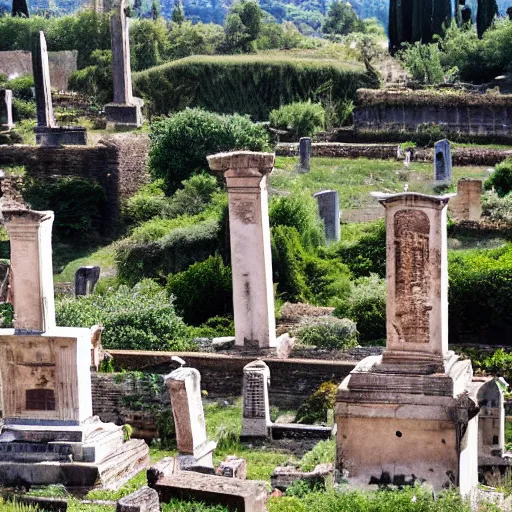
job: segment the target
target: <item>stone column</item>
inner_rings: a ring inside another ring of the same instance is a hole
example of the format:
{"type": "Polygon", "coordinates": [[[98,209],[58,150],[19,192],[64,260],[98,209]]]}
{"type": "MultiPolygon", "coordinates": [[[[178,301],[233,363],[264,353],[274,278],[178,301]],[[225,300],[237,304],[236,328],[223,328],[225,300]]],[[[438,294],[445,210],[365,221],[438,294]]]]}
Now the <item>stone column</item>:
{"type": "Polygon", "coordinates": [[[307,137],[302,137],[299,142],[299,155],[300,159],[299,164],[299,171],[304,172],[310,172],[310,163],[312,144],[311,138],[307,137]]]}
{"type": "Polygon", "coordinates": [[[33,39],[32,54],[32,61],[35,89],[37,116],[37,127],[48,127],[52,128],[57,126],[55,122],[51,95],[50,74],[47,47],[44,34],[41,30],[38,35],[34,35],[33,39]]]}
{"type": "Polygon", "coordinates": [[[386,213],[387,263],[386,269],[387,291],[387,345],[383,357],[383,364],[397,365],[396,372],[401,364],[408,366],[408,373],[413,366],[421,373],[444,372],[444,359],[448,353],[448,285],[446,220],[448,200],[456,195],[431,196],[414,193],[388,194],[373,194],[385,208],[386,213]]]}
{"type": "Polygon", "coordinates": [[[243,414],[241,438],[247,440],[255,438],[269,438],[271,435],[271,426],[268,390],[270,382],[270,370],[264,361],[256,360],[245,366],[243,370],[243,414]]]}
{"type": "Polygon", "coordinates": [[[248,348],[267,348],[276,346],[269,219],[268,214],[267,177],[272,171],[274,162],[274,154],[241,151],[214,155],[207,158],[212,172],[223,173],[226,179],[229,199],[229,211],[234,313],[236,346],[248,348]]]}
{"type": "Polygon", "coordinates": [[[450,142],[446,139],[444,139],[435,143],[434,152],[434,161],[435,181],[444,182],[451,182],[452,178],[452,166],[451,147],[450,142]]]}
{"type": "Polygon", "coordinates": [[[483,190],[483,182],[480,180],[468,178],[463,178],[458,181],[457,188],[457,197],[450,201],[449,208],[453,215],[453,218],[458,221],[479,221],[482,214],[482,205],[481,198],[483,190]]]}
{"type": "Polygon", "coordinates": [[[324,223],[326,240],[329,242],[340,240],[340,217],[338,192],[334,190],[327,190],[313,194],[317,201],[320,218],[322,219],[324,223]]]}
{"type": "Polygon", "coordinates": [[[200,374],[197,369],[184,367],[175,370],[165,377],[165,382],[170,394],[179,454],[179,464],[182,469],[193,466],[213,467],[212,453],[217,444],[207,440],[204,415],[201,397],[200,374]]]}
{"type": "Polygon", "coordinates": [[[0,89],[0,100],[3,94],[4,110],[5,114],[1,116],[1,124],[5,126],[9,130],[15,127],[14,126],[12,107],[12,91],[8,89],[1,91],[0,89]]]}
{"type": "Polygon", "coordinates": [[[40,212],[28,210],[3,210],[4,224],[9,234],[11,257],[11,291],[14,310],[14,325],[17,333],[45,332],[55,327],[55,315],[52,258],[51,233],[54,216],[52,212],[40,212]]]}

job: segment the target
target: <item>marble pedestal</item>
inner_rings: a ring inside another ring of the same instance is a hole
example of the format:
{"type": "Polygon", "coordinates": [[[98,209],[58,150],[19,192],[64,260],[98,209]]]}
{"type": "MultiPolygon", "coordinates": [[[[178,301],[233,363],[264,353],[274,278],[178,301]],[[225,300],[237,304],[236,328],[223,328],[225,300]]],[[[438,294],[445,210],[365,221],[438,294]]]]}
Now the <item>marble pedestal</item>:
{"type": "Polygon", "coordinates": [[[365,358],[342,383],[336,396],[335,417],[337,428],[337,452],[336,467],[339,472],[347,474],[350,483],[360,487],[390,484],[401,485],[424,481],[438,491],[452,485],[460,486],[461,494],[468,495],[478,482],[478,405],[465,391],[471,382],[472,372],[470,361],[461,361],[450,352],[445,359],[445,371],[430,374],[410,372],[406,373],[403,366],[393,371],[390,364],[383,363],[381,355],[365,358]]]}
{"type": "Polygon", "coordinates": [[[103,423],[92,414],[90,367],[91,363],[91,333],[88,328],[54,328],[44,333],[21,332],[10,329],[0,329],[0,373],[2,381],[4,424],[0,437],[0,485],[4,486],[64,484],[68,487],[86,488],[101,487],[117,487],[149,464],[149,450],[144,441],[136,440],[124,442],[123,428],[110,423],[103,423]]]}
{"type": "Polygon", "coordinates": [[[117,129],[132,129],[139,128],[143,123],[142,108],[144,104],[143,100],[139,98],[133,98],[133,104],[124,104],[112,103],[105,105],[105,111],[107,115],[107,127],[111,127],[117,129]]]}
{"type": "Polygon", "coordinates": [[[36,140],[36,144],[43,146],[76,145],[87,145],[87,133],[86,128],[78,126],[74,126],[72,127],[37,127],[34,129],[36,140]]]}

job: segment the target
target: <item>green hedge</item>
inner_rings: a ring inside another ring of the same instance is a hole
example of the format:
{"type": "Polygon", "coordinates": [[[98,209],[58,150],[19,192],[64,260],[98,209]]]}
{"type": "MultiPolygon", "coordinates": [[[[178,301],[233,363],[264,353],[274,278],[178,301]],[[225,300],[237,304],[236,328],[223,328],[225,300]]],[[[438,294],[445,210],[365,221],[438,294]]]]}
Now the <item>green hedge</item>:
{"type": "Polygon", "coordinates": [[[298,101],[315,100],[321,87],[328,83],[332,84],[332,96],[338,100],[355,99],[356,90],[362,87],[378,87],[374,81],[360,64],[340,62],[335,60],[321,60],[257,55],[223,56],[193,56],[149,69],[134,75],[134,86],[137,93],[148,100],[154,113],[161,114],[182,110],[186,107],[201,107],[215,112],[248,114],[255,120],[267,120],[271,110],[286,104],[298,101]]]}

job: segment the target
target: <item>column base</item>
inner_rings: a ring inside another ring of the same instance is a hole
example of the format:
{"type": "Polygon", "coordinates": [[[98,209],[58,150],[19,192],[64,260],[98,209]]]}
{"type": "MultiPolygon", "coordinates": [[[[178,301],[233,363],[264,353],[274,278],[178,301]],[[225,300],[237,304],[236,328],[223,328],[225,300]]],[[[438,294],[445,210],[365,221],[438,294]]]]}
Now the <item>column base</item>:
{"type": "Polygon", "coordinates": [[[125,104],[120,104],[112,103],[105,105],[105,111],[107,115],[107,128],[113,128],[117,130],[129,130],[141,127],[144,121],[142,114],[142,107],[144,104],[143,100],[139,98],[133,98],[133,105],[125,104]]]}
{"type": "Polygon", "coordinates": [[[34,129],[36,141],[36,144],[46,147],[50,146],[71,145],[87,145],[87,132],[85,127],[74,126],[72,127],[37,127],[34,129]]]}

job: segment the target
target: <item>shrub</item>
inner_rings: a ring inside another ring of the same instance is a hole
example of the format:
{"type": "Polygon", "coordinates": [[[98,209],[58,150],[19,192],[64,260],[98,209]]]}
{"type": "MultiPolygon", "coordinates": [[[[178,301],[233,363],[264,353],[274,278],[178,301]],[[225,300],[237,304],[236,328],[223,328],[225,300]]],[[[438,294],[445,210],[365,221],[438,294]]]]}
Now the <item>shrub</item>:
{"type": "MultiPolygon", "coordinates": [[[[298,423],[313,424],[319,422],[327,422],[327,411],[334,409],[336,395],[338,386],[335,382],[325,382],[310,396],[307,399],[303,405],[298,409],[296,417],[294,421],[298,423]]],[[[306,466],[310,461],[306,459],[303,464],[306,466]]]]}
{"type": "Polygon", "coordinates": [[[190,336],[196,338],[211,338],[229,336],[235,336],[234,324],[234,320],[232,316],[215,316],[210,318],[200,326],[196,327],[191,327],[190,332],[190,336]]]}
{"type": "Polygon", "coordinates": [[[482,195],[482,216],[490,221],[512,223],[512,194],[508,194],[503,197],[499,197],[497,193],[491,191],[482,195]]]}
{"type": "Polygon", "coordinates": [[[167,29],[165,21],[161,17],[155,20],[145,19],[138,19],[133,22],[130,28],[130,48],[133,56],[132,65],[133,70],[138,71],[152,67],[160,64],[167,55],[167,29]]]}
{"type": "Polygon", "coordinates": [[[320,104],[308,102],[300,102],[292,103],[271,111],[269,118],[271,126],[281,129],[291,131],[297,139],[301,137],[311,137],[321,130],[325,127],[325,108],[320,104]]]}
{"type": "Polygon", "coordinates": [[[152,144],[149,159],[149,168],[154,178],[163,180],[167,194],[175,192],[180,186],[181,182],[193,175],[208,169],[206,156],[217,152],[241,149],[260,151],[268,148],[268,135],[263,127],[252,123],[248,118],[236,114],[231,116],[223,116],[198,109],[188,109],[172,116],[152,124],[150,133],[152,144]]]}
{"type": "MultiPolygon", "coordinates": [[[[335,454],[336,444],[334,440],[327,440],[319,442],[308,452],[303,456],[300,462],[300,470],[307,472],[313,471],[316,466],[320,464],[331,463],[335,458],[335,454]]],[[[331,396],[332,396],[333,387],[333,383],[326,383],[329,384],[331,396]]],[[[337,392],[337,385],[336,390],[337,392]]],[[[334,401],[333,406],[334,408],[334,401]]]]}
{"type": "Polygon", "coordinates": [[[117,290],[101,295],[94,295],[76,298],[62,297],[56,300],[56,314],[57,324],[63,326],[90,327],[96,324],[101,324],[105,327],[102,336],[102,343],[105,349],[162,350],[180,351],[194,349],[187,340],[188,328],[176,314],[172,303],[163,289],[151,281],[147,280],[139,283],[131,289],[121,285],[117,290]]]}
{"type": "Polygon", "coordinates": [[[36,118],[36,106],[35,101],[30,101],[24,100],[17,98],[13,98],[12,106],[13,108],[13,117],[15,121],[20,121],[25,119],[29,119],[31,120],[36,118]]]}
{"type": "Polygon", "coordinates": [[[168,36],[168,52],[172,60],[180,59],[194,55],[211,55],[216,53],[217,49],[224,39],[224,33],[221,26],[211,23],[193,23],[189,21],[185,21],[180,25],[172,22],[171,27],[168,36]]]}
{"type": "Polygon", "coordinates": [[[232,314],[233,310],[232,293],[232,283],[231,268],[224,265],[221,257],[217,255],[210,257],[204,261],[192,264],[186,271],[168,277],[167,291],[175,297],[175,303],[178,310],[188,324],[199,325],[206,321],[211,317],[232,314]]]}
{"type": "Polygon", "coordinates": [[[397,55],[411,75],[413,79],[423,84],[430,85],[438,84],[443,82],[445,74],[440,59],[440,52],[438,44],[424,44],[420,42],[412,44],[405,44],[403,49],[397,55]]]}
{"type": "Polygon", "coordinates": [[[339,301],[334,313],[337,317],[344,318],[349,318],[356,323],[360,341],[365,342],[378,340],[386,338],[386,287],[385,280],[374,274],[369,276],[360,278],[350,284],[351,288],[350,294],[348,298],[339,301]]]}
{"type": "Polygon", "coordinates": [[[333,317],[319,317],[294,330],[294,335],[298,340],[300,344],[319,348],[336,349],[346,349],[357,345],[357,331],[356,324],[352,321],[348,319],[341,319],[333,317]]]}
{"type": "Polygon", "coordinates": [[[318,214],[318,208],[316,202],[312,197],[305,195],[296,195],[272,198],[269,207],[269,221],[271,227],[282,226],[286,226],[295,228],[301,236],[302,245],[309,250],[317,247],[325,243],[325,236],[323,223],[318,214]]]}
{"type": "Polygon", "coordinates": [[[341,242],[331,245],[325,255],[334,259],[341,259],[349,268],[355,277],[367,276],[374,272],[384,278],[386,271],[386,234],[384,221],[378,221],[368,226],[368,230],[355,242],[341,242]]]}
{"type": "Polygon", "coordinates": [[[14,97],[20,100],[29,101],[34,101],[34,96],[33,92],[34,84],[34,78],[30,75],[23,75],[7,81],[3,82],[1,86],[6,88],[12,90],[14,97]]]}
{"type": "Polygon", "coordinates": [[[186,107],[198,107],[221,113],[230,113],[237,112],[250,115],[254,120],[264,121],[268,119],[270,111],[282,105],[299,101],[315,100],[318,90],[327,82],[332,81],[332,96],[340,101],[354,99],[356,90],[364,86],[375,87],[379,86],[374,78],[368,75],[362,65],[332,60],[312,59],[258,55],[228,56],[198,56],[190,57],[152,68],[134,75],[134,86],[137,93],[150,101],[156,114],[164,114],[181,110],[186,107]]]}
{"type": "Polygon", "coordinates": [[[163,180],[158,180],[145,186],[140,189],[123,204],[123,218],[125,223],[130,226],[139,225],[156,217],[165,218],[170,200],[165,195],[163,189],[163,180]]]}
{"type": "Polygon", "coordinates": [[[120,242],[116,250],[116,257],[119,279],[124,283],[132,284],[146,277],[164,280],[168,274],[183,272],[193,263],[204,260],[218,252],[225,254],[225,220],[221,219],[210,218],[186,227],[177,227],[155,241],[136,241],[129,239],[120,242]]]}
{"type": "Polygon", "coordinates": [[[507,159],[507,160],[497,165],[494,171],[485,182],[484,185],[485,190],[495,190],[499,197],[505,197],[512,189],[512,159],[507,159]]]}
{"type": "Polygon", "coordinates": [[[36,210],[53,210],[55,214],[54,233],[55,238],[62,240],[66,239],[81,240],[96,237],[98,232],[102,232],[102,220],[106,203],[106,195],[104,189],[99,185],[82,178],[68,177],[51,180],[46,179],[42,180],[31,178],[25,179],[23,183],[23,198],[36,210]]]}

